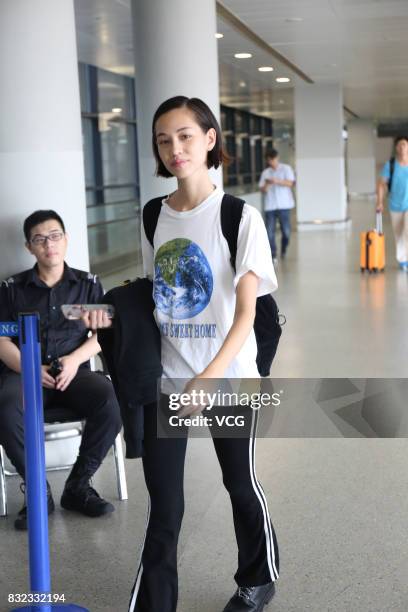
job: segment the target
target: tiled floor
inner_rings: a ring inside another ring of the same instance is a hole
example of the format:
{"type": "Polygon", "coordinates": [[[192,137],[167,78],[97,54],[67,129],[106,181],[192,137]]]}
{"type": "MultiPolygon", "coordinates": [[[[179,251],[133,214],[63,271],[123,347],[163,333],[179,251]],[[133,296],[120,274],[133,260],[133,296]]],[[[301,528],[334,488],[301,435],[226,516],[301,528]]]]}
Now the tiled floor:
{"type": "MultiPolygon", "coordinates": [[[[407,465],[408,445],[406,439],[295,439],[259,439],[257,445],[257,472],[265,490],[280,544],[281,572],[277,594],[267,609],[271,612],[405,612],[408,608],[408,476],[407,465]]],[[[288,319],[272,374],[278,377],[405,377],[408,369],[407,349],[408,276],[395,267],[389,224],[385,226],[388,258],[386,274],[362,275],[359,270],[359,231],[373,225],[372,203],[355,199],[351,209],[353,224],[348,231],[295,232],[287,260],[278,264],[279,289],[276,300],[288,319]]],[[[83,605],[93,612],[125,612],[138,561],[138,552],[144,533],[147,498],[139,460],[126,461],[130,500],[116,503],[116,513],[101,519],[77,518],[58,507],[50,522],[50,539],[54,593],[65,593],[68,601],[83,605]]],[[[179,548],[180,594],[178,612],[221,612],[234,587],[232,576],[237,562],[229,499],[224,490],[211,441],[190,439],[186,465],[186,511],[179,548]]],[[[0,573],[0,612],[8,612],[7,594],[27,591],[27,536],[13,531],[13,517],[21,502],[16,479],[9,480],[10,517],[0,520],[1,546],[0,573]]],[[[116,495],[113,461],[109,456],[95,478],[95,488],[112,501],[116,495]]],[[[64,473],[49,475],[56,498],[62,490],[64,473]]],[[[135,269],[106,280],[108,286],[137,273],[135,269]]]]}

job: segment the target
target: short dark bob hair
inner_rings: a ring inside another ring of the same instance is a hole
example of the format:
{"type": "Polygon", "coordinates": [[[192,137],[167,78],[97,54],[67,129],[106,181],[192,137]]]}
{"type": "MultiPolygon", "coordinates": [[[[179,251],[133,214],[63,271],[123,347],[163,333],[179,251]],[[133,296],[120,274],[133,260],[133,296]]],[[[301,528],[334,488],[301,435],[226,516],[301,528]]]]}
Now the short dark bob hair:
{"type": "Polygon", "coordinates": [[[266,152],[266,159],[274,159],[279,156],[279,152],[275,149],[271,149],[266,152]]]}
{"type": "Polygon", "coordinates": [[[408,142],[408,136],[406,135],[398,135],[394,140],[394,146],[396,146],[400,141],[405,140],[408,142]]]}
{"type": "Polygon", "coordinates": [[[60,225],[65,234],[65,227],[62,218],[53,210],[37,210],[27,217],[24,222],[23,229],[27,244],[29,242],[31,237],[30,233],[32,228],[41,223],[43,223],[49,220],[53,220],[57,221],[60,225]]]}
{"type": "Polygon", "coordinates": [[[229,158],[223,149],[221,130],[217,120],[212,112],[205,102],[198,98],[189,98],[185,96],[176,96],[166,100],[159,106],[154,115],[152,125],[152,146],[157,165],[156,170],[156,176],[160,176],[168,178],[174,176],[166,168],[160,158],[156,139],[155,128],[156,123],[159,118],[166,113],[172,110],[182,108],[186,108],[192,112],[196,121],[205,134],[212,128],[216,131],[216,142],[214,147],[207,155],[207,167],[217,169],[221,163],[228,163],[229,158]]]}

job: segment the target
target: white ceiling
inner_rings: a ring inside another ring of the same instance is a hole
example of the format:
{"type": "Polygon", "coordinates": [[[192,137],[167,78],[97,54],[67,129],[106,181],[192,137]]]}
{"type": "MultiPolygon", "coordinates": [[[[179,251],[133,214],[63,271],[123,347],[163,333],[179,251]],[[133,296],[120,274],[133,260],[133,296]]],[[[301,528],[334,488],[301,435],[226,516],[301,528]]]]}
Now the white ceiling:
{"type": "MultiPolygon", "coordinates": [[[[383,120],[399,119],[408,117],[408,0],[223,0],[223,4],[268,44],[293,63],[315,82],[340,81],[343,85],[345,105],[359,116],[383,120]],[[303,21],[287,22],[289,18],[299,18],[303,21]]],[[[293,73],[219,17],[217,27],[225,36],[218,41],[219,48],[221,101],[226,104],[244,108],[277,118],[290,118],[293,112],[293,73]],[[232,55],[239,50],[253,52],[253,59],[237,60],[232,55]],[[275,76],[288,76],[292,78],[290,86],[275,83],[275,76]],[[273,73],[261,73],[256,69],[262,65],[273,65],[273,73]]],[[[75,0],[79,60],[127,75],[133,75],[133,50],[129,0],[75,0]]]]}

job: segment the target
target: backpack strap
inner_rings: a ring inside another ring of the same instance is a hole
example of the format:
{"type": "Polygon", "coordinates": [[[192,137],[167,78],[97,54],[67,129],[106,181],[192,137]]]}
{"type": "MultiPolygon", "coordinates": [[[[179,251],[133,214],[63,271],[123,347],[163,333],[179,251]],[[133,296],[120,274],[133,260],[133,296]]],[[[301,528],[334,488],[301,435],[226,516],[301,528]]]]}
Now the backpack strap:
{"type": "MultiPolygon", "coordinates": [[[[221,226],[222,232],[227,241],[231,255],[230,259],[232,267],[235,269],[235,265],[239,228],[245,201],[228,194],[224,194],[221,205],[221,226]]],[[[163,197],[151,199],[143,208],[143,224],[146,236],[153,248],[153,240],[158,220],[161,210],[163,197]]]]}
{"type": "Polygon", "coordinates": [[[243,208],[245,201],[228,194],[224,194],[221,204],[221,226],[222,232],[228,244],[230,252],[230,261],[233,268],[235,271],[235,268],[239,227],[242,215],[243,208]]]}
{"type": "Polygon", "coordinates": [[[163,197],[155,198],[146,203],[143,209],[142,213],[144,230],[147,238],[152,247],[154,246],[153,243],[154,236],[158,221],[159,216],[161,211],[163,197]]]}
{"type": "Polygon", "coordinates": [[[393,178],[395,166],[395,157],[392,157],[390,160],[390,175],[388,183],[388,188],[390,194],[392,187],[393,178]]]}

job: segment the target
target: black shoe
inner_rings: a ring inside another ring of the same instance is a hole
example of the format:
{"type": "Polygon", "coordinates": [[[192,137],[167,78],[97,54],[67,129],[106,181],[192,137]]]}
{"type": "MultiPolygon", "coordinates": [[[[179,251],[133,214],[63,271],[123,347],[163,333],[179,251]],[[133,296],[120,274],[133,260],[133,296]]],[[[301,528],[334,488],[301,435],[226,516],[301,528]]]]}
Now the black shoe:
{"type": "Polygon", "coordinates": [[[86,487],[79,488],[75,488],[68,486],[65,487],[61,498],[61,506],[65,509],[79,512],[90,517],[96,517],[113,512],[115,509],[113,505],[100,497],[98,493],[88,484],[86,487]]]}
{"type": "Polygon", "coordinates": [[[239,587],[222,612],[262,612],[266,606],[275,594],[275,585],[273,581],[264,585],[252,587],[239,587]]]}
{"type": "MultiPolygon", "coordinates": [[[[14,525],[17,530],[27,530],[27,507],[25,501],[22,508],[19,512],[17,517],[14,522],[14,525]]],[[[48,515],[52,514],[55,510],[55,506],[50,487],[49,483],[47,481],[47,501],[48,515]]],[[[20,486],[21,491],[25,494],[25,483],[21,483],[20,486]]]]}

